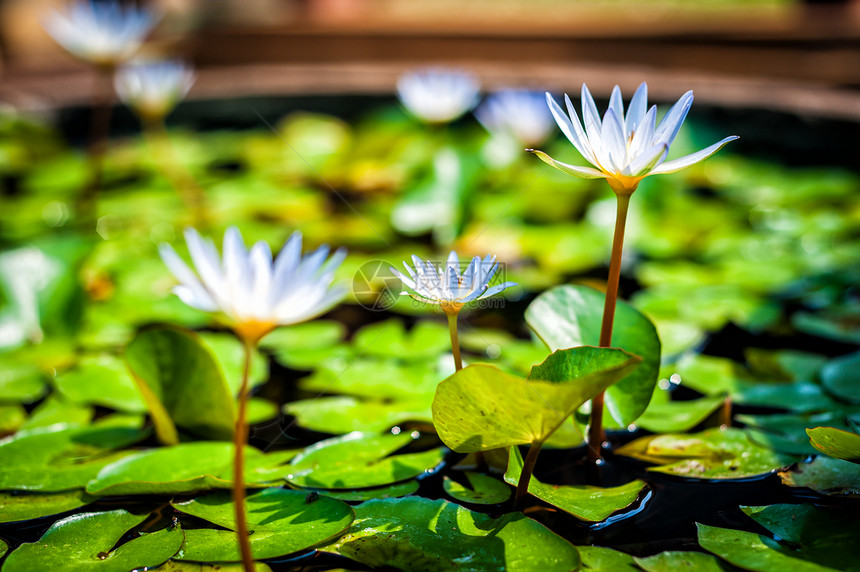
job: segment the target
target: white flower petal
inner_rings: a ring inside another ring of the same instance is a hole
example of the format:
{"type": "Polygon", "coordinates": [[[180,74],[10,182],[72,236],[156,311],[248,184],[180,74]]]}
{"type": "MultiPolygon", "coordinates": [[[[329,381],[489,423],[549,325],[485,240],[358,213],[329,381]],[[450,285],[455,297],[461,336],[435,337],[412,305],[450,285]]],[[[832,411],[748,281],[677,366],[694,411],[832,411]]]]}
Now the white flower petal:
{"type": "Polygon", "coordinates": [[[560,170],[569,174],[584,178],[592,179],[599,178],[606,178],[608,174],[593,168],[576,166],[561,162],[554,159],[542,151],[536,150],[529,150],[546,163],[560,170]]]}
{"type": "Polygon", "coordinates": [[[642,153],[633,161],[629,165],[625,170],[624,174],[628,176],[641,176],[652,170],[657,165],[664,160],[668,152],[668,146],[664,144],[659,144],[654,146],[642,153]]]}
{"type": "Polygon", "coordinates": [[[653,144],[664,143],[671,146],[693,102],[693,91],[688,91],[677,101],[662,120],[656,130],[654,137],[653,144]]]}
{"type": "Polygon", "coordinates": [[[574,146],[591,165],[596,165],[596,158],[592,150],[587,136],[583,129],[570,98],[566,93],[565,95],[565,104],[569,114],[574,132],[580,143],[580,146],[574,146]]]}
{"type": "Polygon", "coordinates": [[[665,174],[675,172],[688,167],[703,160],[716,152],[720,149],[727,143],[738,138],[737,136],[730,136],[706,148],[699,151],[680,158],[674,159],[663,163],[650,172],[653,174],[665,174]]]}
{"type": "Polygon", "coordinates": [[[629,104],[625,120],[626,136],[629,140],[631,134],[635,134],[645,116],[647,108],[647,85],[644,81],[637,89],[629,104]]]}
{"type": "Polygon", "coordinates": [[[482,299],[496,294],[506,289],[518,285],[514,282],[505,282],[494,286],[487,289],[478,299],[482,299]]]}
{"type": "MultiPolygon", "coordinates": [[[[624,134],[624,129],[622,121],[613,109],[609,107],[603,119],[601,136],[605,150],[609,159],[613,172],[620,173],[628,162],[627,157],[627,146],[624,134]]],[[[604,163],[603,167],[610,167],[604,163]]]]}

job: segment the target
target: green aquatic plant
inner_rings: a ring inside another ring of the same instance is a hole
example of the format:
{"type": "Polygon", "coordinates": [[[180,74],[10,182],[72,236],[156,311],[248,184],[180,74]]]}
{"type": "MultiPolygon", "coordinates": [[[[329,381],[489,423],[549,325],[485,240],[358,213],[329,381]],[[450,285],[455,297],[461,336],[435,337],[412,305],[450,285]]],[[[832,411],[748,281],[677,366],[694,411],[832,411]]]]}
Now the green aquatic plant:
{"type": "MultiPolygon", "coordinates": [[[[673,106],[658,124],[656,106],[647,109],[647,85],[643,82],[636,91],[625,114],[620,88],[616,85],[612,92],[608,108],[602,120],[589,89],[583,83],[581,99],[583,122],[581,123],[569,97],[565,95],[567,116],[550,94],[546,94],[548,105],[560,129],[577,150],[593,167],[576,166],[557,161],[542,151],[532,150],[541,160],[566,173],[588,179],[605,178],[617,198],[616,220],[599,343],[600,347],[610,347],[613,341],[612,332],[619,285],[625,229],[630,198],[644,177],[675,172],[704,160],[737,136],[730,136],[702,150],[680,158],[666,161],[669,150],[692,104],[693,96],[692,91],[685,93],[673,106]]],[[[595,461],[601,459],[601,448],[604,440],[603,423],[603,410],[604,396],[600,394],[593,399],[589,437],[589,457],[595,461]]]]}

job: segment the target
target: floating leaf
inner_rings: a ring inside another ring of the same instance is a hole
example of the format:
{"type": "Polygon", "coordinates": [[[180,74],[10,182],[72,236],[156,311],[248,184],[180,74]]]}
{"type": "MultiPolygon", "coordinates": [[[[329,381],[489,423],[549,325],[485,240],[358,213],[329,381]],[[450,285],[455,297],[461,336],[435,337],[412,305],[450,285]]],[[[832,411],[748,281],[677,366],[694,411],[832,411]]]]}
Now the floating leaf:
{"type": "Polygon", "coordinates": [[[544,363],[533,368],[530,380],[504,373],[494,366],[481,364],[469,366],[457,372],[439,384],[433,404],[433,420],[440,437],[449,447],[458,452],[471,452],[544,441],[571,415],[586,401],[627,374],[639,364],[639,359],[621,350],[589,347],[580,347],[554,352],[544,363]],[[551,381],[538,381],[543,378],[551,381]]]}
{"type": "Polygon", "coordinates": [[[713,428],[694,434],[672,434],[642,437],[617,449],[617,453],[660,465],[647,470],[694,478],[711,479],[738,479],[768,473],[787,465],[797,459],[756,445],[750,441],[743,430],[713,428]]]}
{"type": "Polygon", "coordinates": [[[815,381],[828,360],[826,356],[812,353],[790,350],[772,351],[754,348],[749,348],[744,352],[752,370],[769,378],[791,381],[815,381]]]}
{"type": "Polygon", "coordinates": [[[860,468],[857,464],[823,455],[819,455],[813,460],[779,472],[783,484],[794,487],[807,487],[822,494],[842,496],[860,497],[860,468]]]}
{"type": "Polygon", "coordinates": [[[22,490],[52,492],[83,488],[105,466],[130,454],[129,452],[110,452],[115,449],[129,445],[145,437],[147,433],[140,429],[141,421],[140,417],[116,415],[104,418],[87,427],[74,427],[54,426],[23,431],[0,442],[0,457],[4,462],[0,466],[0,490],[22,490]]]}
{"type": "Polygon", "coordinates": [[[312,430],[336,434],[343,434],[355,431],[382,432],[407,421],[432,422],[431,404],[432,396],[428,395],[409,400],[384,401],[343,396],[336,396],[294,401],[286,404],[283,409],[284,413],[295,416],[298,425],[312,430]]]}
{"type": "Polygon", "coordinates": [[[1,558],[5,555],[8,550],[8,544],[0,538],[0,558],[1,558]]]}
{"type": "Polygon", "coordinates": [[[143,395],[156,428],[159,439],[166,444],[178,443],[176,425],[211,437],[227,439],[232,436],[235,415],[233,398],[217,363],[211,354],[192,333],[174,329],[150,329],[139,333],[126,349],[126,358],[143,395]]]}
{"type": "Polygon", "coordinates": [[[860,464],[860,435],[832,427],[819,427],[806,430],[812,445],[818,450],[833,457],[860,464]]]}
{"type": "Polygon", "coordinates": [[[0,492],[0,523],[23,521],[58,514],[84,506],[96,500],[81,490],[72,491],[55,493],[36,493],[0,492]]]}
{"type": "Polygon", "coordinates": [[[444,477],[443,486],[446,493],[457,501],[476,504],[497,504],[505,502],[511,497],[512,489],[508,485],[499,480],[483,474],[468,471],[464,474],[470,486],[465,486],[449,477],[444,477]]]}
{"type": "Polygon", "coordinates": [[[56,425],[62,425],[66,427],[83,426],[89,424],[95,412],[92,407],[70,403],[55,394],[51,394],[34,409],[22,428],[28,430],[43,427],[48,427],[56,425]]]}
{"type": "MultiPolygon", "coordinates": [[[[202,345],[208,349],[220,367],[221,373],[229,388],[232,395],[237,396],[239,391],[244,367],[244,349],[241,342],[234,335],[205,332],[197,335],[202,345]]],[[[264,357],[257,351],[253,351],[249,376],[249,383],[252,388],[268,380],[268,365],[264,357]]]]}
{"type": "Polygon", "coordinates": [[[856,375],[860,367],[860,351],[831,360],[825,365],[821,373],[822,385],[826,390],[839,399],[855,404],[860,404],[860,376],[856,375]]]}
{"type": "Polygon", "coordinates": [[[279,413],[279,409],[276,403],[270,401],[265,399],[255,397],[251,397],[247,402],[246,417],[248,424],[253,425],[270,421],[278,417],[279,413]]]}
{"type": "Polygon", "coordinates": [[[803,560],[795,553],[777,544],[769,538],[755,533],[709,526],[697,523],[699,544],[707,550],[727,561],[746,570],[765,572],[777,570],[790,570],[794,572],[835,572],[835,570],[803,560]]]}
{"type": "Polygon", "coordinates": [[[142,523],[148,515],[133,515],[123,510],[77,514],[63,519],[53,524],[38,542],[23,544],[8,556],[3,567],[4,572],[29,572],[33,570],[68,570],[91,569],[105,571],[126,572],[133,569],[159,565],[175,554],[182,545],[184,537],[180,527],[162,529],[157,532],[136,537],[114,549],[120,539],[131,529],[142,523]]]}
{"type": "Polygon", "coordinates": [[[857,306],[835,307],[817,313],[797,312],[792,315],[792,325],[801,332],[831,340],[850,343],[860,343],[860,328],[858,324],[860,320],[860,310],[857,306]]]}
{"type": "Polygon", "coordinates": [[[326,489],[347,489],[375,487],[413,478],[435,467],[442,459],[443,454],[440,449],[388,456],[410,443],[413,439],[409,434],[391,435],[381,435],[370,433],[351,433],[346,435],[321,441],[305,449],[293,459],[287,481],[299,486],[326,489]]]}
{"type": "MultiPolygon", "coordinates": [[[[354,519],[354,513],[351,507],[341,501],[321,495],[313,497],[306,492],[284,489],[267,489],[247,496],[246,501],[248,526],[251,532],[249,539],[252,552],[256,559],[266,559],[284,556],[329,541],[347,529],[354,519]]],[[[207,495],[193,500],[172,504],[178,510],[230,530],[202,529],[186,529],[186,542],[175,559],[185,561],[212,562],[236,562],[241,560],[235,530],[234,506],[228,492],[207,495]]]]}
{"type": "Polygon", "coordinates": [[[581,570],[597,572],[620,572],[635,571],[639,570],[634,563],[634,558],[628,554],[604,547],[594,546],[576,546],[579,552],[582,560],[582,566],[581,570]]]}
{"type": "Polygon", "coordinates": [[[448,328],[440,323],[429,321],[420,321],[407,333],[401,320],[397,319],[392,319],[366,326],[360,329],[353,338],[353,344],[357,352],[361,355],[380,357],[394,357],[404,360],[425,360],[434,358],[450,350],[450,341],[448,328]]]}
{"type": "MultiPolygon", "coordinates": [[[[623,427],[635,421],[646,409],[658,378],[660,359],[660,342],[655,328],[648,318],[623,301],[618,301],[614,321],[612,344],[642,358],[642,364],[606,391],[605,402],[610,415],[623,427]]],[[[565,285],[553,288],[539,295],[528,307],[525,314],[527,323],[553,351],[583,345],[598,345],[602,319],[604,294],[589,287],[565,285]]]]}
{"type": "Polygon", "coordinates": [[[278,362],[295,369],[311,369],[322,361],[330,357],[336,352],[351,354],[351,350],[337,344],[346,336],[346,328],[342,323],[328,320],[315,320],[310,322],[279,328],[269,334],[261,340],[261,347],[273,351],[278,362]]]}
{"type": "MultiPolygon", "coordinates": [[[[174,560],[170,560],[154,569],[160,572],[244,572],[244,566],[240,563],[228,563],[202,564],[194,562],[182,562],[174,560]]],[[[254,562],[254,572],[272,572],[270,567],[266,564],[262,562],[254,562]]]]}
{"type": "Polygon", "coordinates": [[[0,362],[0,402],[31,403],[36,401],[44,395],[47,389],[47,385],[41,372],[36,366],[25,364],[17,363],[6,355],[0,362]]]}
{"type": "Polygon", "coordinates": [[[26,422],[27,418],[27,413],[25,408],[19,404],[13,404],[9,405],[0,405],[0,436],[6,435],[14,432],[26,422]]]}
{"type": "Polygon", "coordinates": [[[58,375],[54,381],[57,390],[71,403],[87,405],[98,405],[126,412],[137,413],[147,412],[138,388],[124,363],[117,357],[108,354],[84,356],[76,368],[58,375]]]}
{"type": "MultiPolygon", "coordinates": [[[[564,485],[553,485],[542,483],[533,476],[529,482],[528,492],[534,496],[583,520],[595,522],[602,521],[614,513],[628,506],[635,501],[646,485],[643,481],[635,480],[620,486],[607,488],[585,485],[572,486],[564,485]]],[[[504,476],[505,481],[514,486],[518,484],[523,466],[522,456],[516,447],[511,447],[508,468],[504,476]]]]}
{"type": "Polygon", "coordinates": [[[417,492],[420,486],[419,482],[415,479],[381,487],[364,489],[348,490],[319,489],[319,493],[347,502],[360,502],[375,499],[395,498],[407,496],[417,492]]]}
{"type": "Polygon", "coordinates": [[[707,553],[687,551],[667,551],[656,555],[644,558],[634,557],[635,564],[647,572],[676,572],[686,570],[701,572],[729,572],[735,568],[707,553]]]}
{"type": "Polygon", "coordinates": [[[683,432],[689,430],[698,425],[706,419],[724,403],[725,398],[718,396],[685,401],[670,401],[668,392],[657,388],[646,410],[637,421],[638,425],[648,430],[656,433],[683,432]]]}
{"type": "Polygon", "coordinates": [[[432,395],[441,377],[434,362],[419,362],[404,364],[398,360],[385,359],[356,358],[350,361],[337,359],[326,361],[311,375],[301,380],[300,385],[301,389],[311,392],[342,393],[355,396],[379,399],[413,399],[418,395],[432,395]]]}
{"type": "Polygon", "coordinates": [[[505,570],[509,572],[540,570],[546,572],[576,570],[580,564],[577,549],[542,525],[518,513],[510,513],[496,519],[443,500],[431,500],[416,496],[401,499],[371,500],[356,507],[356,519],[345,536],[322,550],[337,553],[372,567],[390,566],[409,572],[427,572],[505,570]]]}
{"type": "Polygon", "coordinates": [[[765,415],[739,415],[735,418],[748,426],[747,431],[752,441],[782,453],[797,455],[807,455],[816,454],[817,450],[811,445],[806,430],[824,425],[835,426],[846,428],[845,415],[841,413],[823,413],[812,415],[779,414],[765,415]]]}

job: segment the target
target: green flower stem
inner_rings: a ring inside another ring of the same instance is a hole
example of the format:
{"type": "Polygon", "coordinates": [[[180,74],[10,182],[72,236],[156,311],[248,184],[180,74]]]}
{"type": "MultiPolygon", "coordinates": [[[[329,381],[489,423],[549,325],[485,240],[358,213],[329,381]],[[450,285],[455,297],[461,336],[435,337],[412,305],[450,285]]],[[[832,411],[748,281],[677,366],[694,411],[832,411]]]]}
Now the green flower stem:
{"type": "Polygon", "coordinates": [[[515,510],[522,510],[522,504],[524,498],[528,492],[528,488],[535,464],[544,441],[536,441],[531,444],[523,465],[522,471],[516,489],[514,505],[515,510]]]}
{"type": "Polygon", "coordinates": [[[86,228],[91,227],[95,220],[97,212],[96,203],[102,184],[104,165],[104,159],[107,149],[110,131],[110,122],[113,100],[113,78],[115,66],[108,64],[95,66],[95,74],[92,95],[92,104],[87,160],[88,177],[84,187],[77,198],[76,207],[80,223],[86,228]]]}
{"type": "Polygon", "coordinates": [[[446,312],[448,320],[452,349],[455,365],[455,370],[458,371],[463,368],[458,337],[457,321],[458,313],[456,312],[446,312]]]}
{"type": "Polygon", "coordinates": [[[205,193],[191,174],[176,159],[167,131],[164,116],[147,116],[141,118],[144,134],[155,155],[156,161],[163,175],[174,188],[192,215],[192,226],[199,228],[206,228],[208,224],[205,193]]]}
{"type": "MultiPolygon", "coordinates": [[[[611,347],[612,332],[619,285],[625,228],[630,198],[631,194],[621,193],[616,193],[617,201],[617,209],[615,226],[603,316],[599,341],[599,346],[606,348],[611,347]]],[[[591,415],[588,433],[588,455],[590,460],[597,461],[601,458],[601,448],[604,440],[603,421],[604,395],[602,391],[592,399],[591,415]]]]}
{"type": "Polygon", "coordinates": [[[249,392],[249,382],[250,366],[255,343],[246,339],[243,341],[244,351],[244,361],[242,381],[238,399],[238,407],[236,425],[234,433],[234,444],[233,499],[235,512],[236,530],[239,547],[245,572],[253,572],[255,568],[254,561],[248,537],[249,533],[246,517],[245,502],[244,471],[244,449],[248,436],[248,429],[246,421],[246,409],[249,392]]]}

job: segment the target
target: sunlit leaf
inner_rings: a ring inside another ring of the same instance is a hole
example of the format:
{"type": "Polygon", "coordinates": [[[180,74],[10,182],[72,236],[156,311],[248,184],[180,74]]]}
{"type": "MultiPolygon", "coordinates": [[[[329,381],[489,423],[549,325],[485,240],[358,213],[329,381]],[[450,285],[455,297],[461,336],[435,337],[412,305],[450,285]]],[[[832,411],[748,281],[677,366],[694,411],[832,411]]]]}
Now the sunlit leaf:
{"type": "Polygon", "coordinates": [[[138,388],[124,363],[117,357],[108,354],[84,356],[76,368],[58,375],[53,381],[57,389],[68,401],[78,404],[98,405],[126,412],[139,413],[145,412],[146,408],[138,388]]]}
{"type": "Polygon", "coordinates": [[[29,520],[58,514],[75,509],[93,502],[95,498],[88,495],[81,489],[66,492],[48,493],[0,492],[0,523],[29,520]]]}
{"type": "Polygon", "coordinates": [[[283,409],[284,413],[295,416],[298,425],[312,430],[336,434],[343,434],[355,431],[377,432],[383,431],[407,421],[432,422],[432,414],[430,410],[432,399],[431,395],[419,396],[415,398],[390,401],[363,399],[347,396],[334,396],[288,402],[283,409]]]}
{"type": "Polygon", "coordinates": [[[828,495],[841,496],[860,497],[860,465],[824,455],[820,455],[809,462],[799,463],[795,466],[778,473],[784,485],[795,487],[807,487],[819,493],[828,495]]]}
{"type": "Polygon", "coordinates": [[[667,551],[650,557],[637,557],[633,559],[638,567],[648,572],[675,572],[685,570],[700,572],[730,572],[736,568],[709,554],[700,552],[672,551],[667,551]]]}
{"type": "Polygon", "coordinates": [[[498,479],[479,473],[465,471],[464,475],[469,485],[463,485],[449,477],[444,477],[443,486],[446,493],[457,501],[476,504],[496,504],[504,502],[510,498],[512,491],[511,487],[498,479]]]}
{"type": "Polygon", "coordinates": [[[634,563],[633,557],[628,554],[604,547],[598,546],[576,546],[579,552],[582,560],[582,566],[581,570],[597,572],[627,572],[639,570],[634,563]]]}
{"type": "Polygon", "coordinates": [[[854,433],[831,427],[819,427],[806,430],[812,445],[819,451],[836,458],[860,464],[860,435],[854,433]]]}

